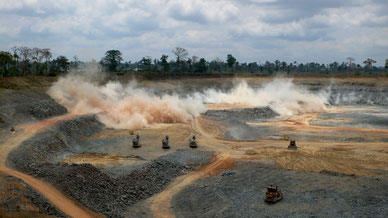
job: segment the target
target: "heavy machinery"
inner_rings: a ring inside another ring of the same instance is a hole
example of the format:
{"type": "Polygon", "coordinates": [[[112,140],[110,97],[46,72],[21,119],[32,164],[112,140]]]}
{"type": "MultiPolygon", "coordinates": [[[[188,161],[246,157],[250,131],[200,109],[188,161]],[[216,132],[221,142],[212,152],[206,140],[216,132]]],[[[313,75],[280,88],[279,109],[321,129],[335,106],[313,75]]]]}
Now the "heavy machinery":
{"type": "Polygon", "coordinates": [[[141,147],[140,141],[140,137],[141,136],[137,135],[136,136],[132,141],[133,147],[136,148],[141,147]]]}
{"type": "Polygon", "coordinates": [[[196,136],[192,136],[192,138],[190,138],[189,142],[189,146],[192,148],[196,148],[197,147],[196,136]]]}
{"type": "Polygon", "coordinates": [[[296,141],[294,140],[290,140],[290,143],[288,147],[289,150],[297,150],[296,141]]]}
{"type": "Polygon", "coordinates": [[[170,147],[169,141],[169,137],[168,136],[164,136],[166,137],[162,140],[162,148],[165,149],[169,149],[170,147]]]}
{"type": "Polygon", "coordinates": [[[283,195],[279,188],[276,186],[271,185],[267,187],[266,198],[265,197],[265,202],[270,203],[276,203],[282,199],[283,199],[283,195]]]}

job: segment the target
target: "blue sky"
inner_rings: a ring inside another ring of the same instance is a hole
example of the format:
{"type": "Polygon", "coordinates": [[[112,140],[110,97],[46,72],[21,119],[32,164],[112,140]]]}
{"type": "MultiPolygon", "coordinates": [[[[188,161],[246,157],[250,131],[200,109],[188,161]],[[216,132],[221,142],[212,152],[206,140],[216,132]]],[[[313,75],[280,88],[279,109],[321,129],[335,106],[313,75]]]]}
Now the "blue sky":
{"type": "Polygon", "coordinates": [[[354,57],[357,63],[362,63],[367,57],[377,60],[377,65],[382,66],[388,57],[388,0],[382,0],[177,0],[93,0],[89,1],[77,0],[0,0],[0,50],[10,51],[10,47],[23,45],[31,47],[50,48],[55,56],[64,55],[71,59],[76,54],[81,60],[100,59],[108,49],[119,49],[123,54],[124,60],[136,61],[147,55],[158,59],[163,53],[173,59],[172,49],[176,47],[186,48],[191,56],[205,57],[208,61],[219,58],[224,60],[227,54],[231,53],[241,62],[254,62],[262,63],[266,60],[273,61],[277,59],[288,61],[329,63],[335,61],[344,61],[348,57],[354,57]]]}

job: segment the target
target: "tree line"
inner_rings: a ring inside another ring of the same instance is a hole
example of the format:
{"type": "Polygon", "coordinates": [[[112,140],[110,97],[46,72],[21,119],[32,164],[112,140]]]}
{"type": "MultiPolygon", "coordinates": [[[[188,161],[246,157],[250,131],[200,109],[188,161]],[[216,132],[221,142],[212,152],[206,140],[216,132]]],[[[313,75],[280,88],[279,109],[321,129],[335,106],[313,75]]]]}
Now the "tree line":
{"type": "MultiPolygon", "coordinates": [[[[280,72],[292,75],[302,76],[305,75],[340,75],[351,76],[368,75],[388,75],[388,58],[385,62],[385,66],[381,68],[373,65],[377,62],[370,58],[363,61],[363,65],[355,64],[355,58],[349,57],[343,61],[324,64],[312,62],[304,63],[292,62],[288,63],[284,61],[275,60],[274,62],[266,61],[262,63],[253,62],[249,63],[241,63],[231,54],[227,54],[225,60],[219,58],[209,61],[204,58],[200,58],[196,56],[189,57],[188,51],[183,48],[177,47],[172,50],[173,58],[169,58],[169,55],[163,54],[160,58],[154,59],[148,56],[143,57],[141,60],[133,62],[123,60],[122,53],[118,50],[108,50],[99,62],[92,60],[95,64],[97,64],[106,71],[120,75],[125,74],[138,74],[168,76],[188,76],[240,74],[259,75],[265,76],[280,72]]],[[[65,56],[61,55],[52,60],[52,54],[50,48],[31,48],[24,46],[14,46],[11,52],[5,51],[0,51],[0,75],[4,77],[7,76],[56,76],[77,68],[85,63],[81,61],[75,55],[71,61],[65,56]]]]}

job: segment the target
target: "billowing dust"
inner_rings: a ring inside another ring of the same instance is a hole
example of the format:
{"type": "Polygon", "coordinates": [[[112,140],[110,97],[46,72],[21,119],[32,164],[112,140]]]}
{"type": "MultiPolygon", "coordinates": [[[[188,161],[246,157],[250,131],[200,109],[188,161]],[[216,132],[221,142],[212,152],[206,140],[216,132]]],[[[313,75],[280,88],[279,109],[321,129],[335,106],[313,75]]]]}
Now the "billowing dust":
{"type": "Polygon", "coordinates": [[[104,83],[104,77],[97,71],[91,72],[89,69],[88,73],[71,73],[61,78],[50,88],[48,92],[51,97],[64,106],[73,114],[80,115],[93,113],[98,114],[99,120],[108,127],[120,129],[124,128],[129,129],[142,128],[154,123],[188,123],[207,110],[206,104],[221,104],[244,105],[251,107],[269,106],[278,113],[284,115],[291,115],[309,112],[321,112],[326,110],[326,105],[328,101],[329,89],[325,89],[318,93],[311,93],[306,89],[293,83],[292,79],[277,78],[257,88],[249,86],[246,81],[242,80],[235,83],[233,88],[229,90],[218,90],[214,88],[208,88],[201,92],[194,92],[183,95],[182,93],[164,94],[159,94],[160,90],[149,88],[139,87],[135,80],[125,84],[112,81],[104,83]]]}
{"type": "Polygon", "coordinates": [[[70,75],[60,78],[49,90],[50,96],[66,107],[72,113],[79,115],[93,113],[98,113],[99,118],[106,126],[116,128],[141,128],[153,123],[185,123],[207,110],[200,100],[189,96],[184,98],[174,95],[166,95],[156,96],[153,91],[138,87],[134,81],[124,85],[118,82],[109,82],[102,85],[97,81],[93,81],[87,77],[80,75],[68,74],[70,75]]]}
{"type": "Polygon", "coordinates": [[[204,94],[202,97],[206,103],[218,103],[241,104],[253,107],[261,107],[268,106],[281,115],[292,115],[309,112],[321,112],[327,110],[326,106],[330,95],[330,87],[324,89],[317,93],[312,93],[302,86],[299,86],[294,83],[292,79],[284,78],[276,78],[268,83],[267,83],[260,87],[256,88],[249,86],[247,82],[243,80],[236,83],[234,87],[228,92],[219,91],[212,89],[205,90],[204,94]]]}

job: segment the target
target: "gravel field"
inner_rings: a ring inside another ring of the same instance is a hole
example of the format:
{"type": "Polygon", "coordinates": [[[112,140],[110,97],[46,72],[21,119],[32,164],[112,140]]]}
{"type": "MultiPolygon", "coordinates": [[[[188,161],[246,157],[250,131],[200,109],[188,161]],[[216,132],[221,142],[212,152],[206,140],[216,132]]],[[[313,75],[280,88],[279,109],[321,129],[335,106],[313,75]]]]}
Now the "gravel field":
{"type": "Polygon", "coordinates": [[[172,204],[177,217],[285,217],[289,216],[296,217],[388,217],[388,176],[361,176],[349,175],[326,171],[319,173],[280,169],[273,166],[247,162],[236,163],[236,168],[222,172],[217,176],[203,179],[185,189],[174,197],[172,204]],[[273,205],[269,205],[264,202],[266,187],[271,184],[279,187],[284,195],[284,199],[273,205]]]}

